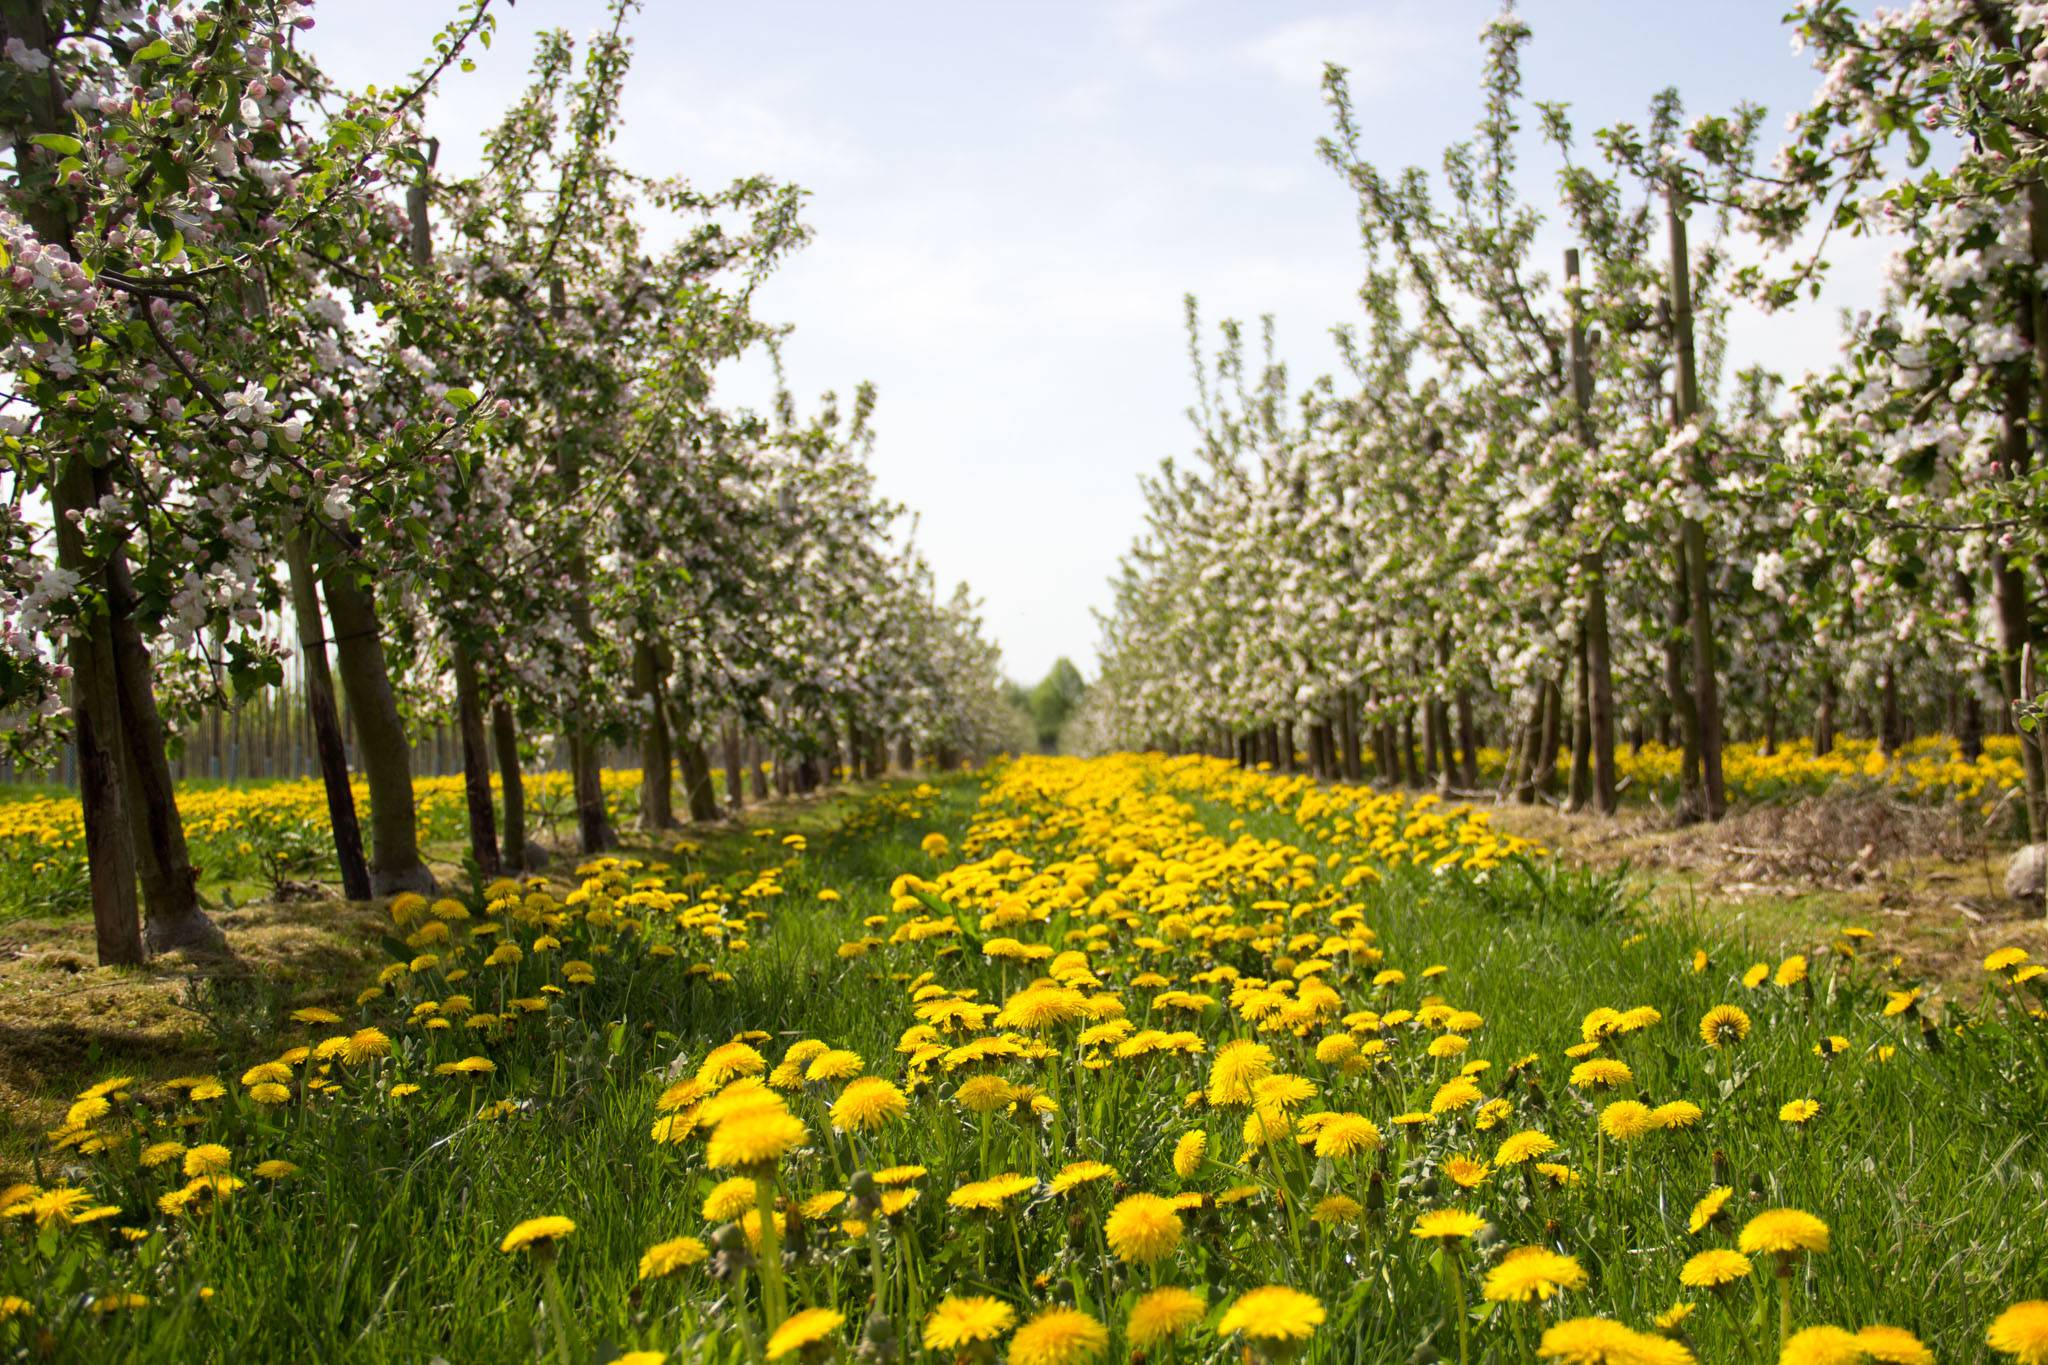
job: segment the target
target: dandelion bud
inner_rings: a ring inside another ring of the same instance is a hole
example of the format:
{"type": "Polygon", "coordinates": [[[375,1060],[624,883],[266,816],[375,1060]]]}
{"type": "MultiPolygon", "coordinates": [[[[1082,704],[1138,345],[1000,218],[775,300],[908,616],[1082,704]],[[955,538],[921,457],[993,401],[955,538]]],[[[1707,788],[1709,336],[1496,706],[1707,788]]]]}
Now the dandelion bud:
{"type": "Polygon", "coordinates": [[[754,1260],[744,1234],[737,1223],[728,1222],[716,1229],[711,1238],[712,1256],[710,1264],[712,1274],[719,1279],[731,1279],[751,1268],[754,1260]]]}
{"type": "Polygon", "coordinates": [[[896,1359],[899,1354],[894,1323],[886,1313],[878,1309],[869,1316],[864,1326],[855,1353],[856,1359],[885,1361],[896,1359]]]}
{"type": "Polygon", "coordinates": [[[847,1216],[857,1219],[868,1219],[880,1205],[880,1195],[871,1172],[864,1169],[855,1171],[848,1182],[847,1216]]]}

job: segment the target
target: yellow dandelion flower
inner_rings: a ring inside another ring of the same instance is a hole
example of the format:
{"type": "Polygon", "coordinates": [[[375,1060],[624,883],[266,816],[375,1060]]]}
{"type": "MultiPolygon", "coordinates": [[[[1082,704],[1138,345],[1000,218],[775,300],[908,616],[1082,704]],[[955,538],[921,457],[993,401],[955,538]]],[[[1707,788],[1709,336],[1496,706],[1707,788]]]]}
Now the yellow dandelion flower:
{"type": "Polygon", "coordinates": [[[1255,1342],[1290,1343],[1306,1341],[1326,1319],[1326,1309],[1315,1296],[1285,1286],[1269,1285],[1251,1290],[1239,1296],[1224,1313],[1216,1329],[1222,1336],[1241,1335],[1255,1342]]]}
{"type": "Polygon", "coordinates": [[[1556,1150],[1558,1144],[1546,1134],[1535,1130],[1525,1130],[1512,1135],[1502,1141],[1494,1156],[1494,1164],[1498,1166],[1520,1165],[1556,1150]]]}
{"type": "Polygon", "coordinates": [[[1169,1340],[1198,1323],[1206,1316],[1207,1302],[1200,1293],[1182,1287],[1166,1286],[1146,1293],[1133,1304],[1126,1322],[1125,1335],[1133,1346],[1148,1349],[1169,1340]]]}
{"type": "Polygon", "coordinates": [[[901,1089],[888,1080],[876,1077],[864,1077],[850,1082],[829,1109],[833,1126],[840,1131],[873,1131],[908,1112],[908,1101],[901,1089]]]}
{"type": "Polygon", "coordinates": [[[1737,1006],[1723,1004],[1710,1009],[1700,1020],[1699,1031],[1703,1043],[1712,1048],[1723,1048],[1745,1040],[1751,1032],[1752,1022],[1748,1014],[1737,1006]]]}
{"type": "Polygon", "coordinates": [[[1859,1346],[1870,1359],[1884,1365],[1935,1365],[1936,1359],[1933,1353],[1910,1332],[1901,1328],[1885,1325],[1869,1325],[1856,1333],[1859,1346]]]}
{"type": "Polygon", "coordinates": [[[1689,1231],[1696,1234],[1701,1232],[1722,1215],[1725,1207],[1734,1194],[1731,1186],[1712,1187],[1692,1208],[1688,1221],[1689,1231]]]}
{"type": "Polygon", "coordinates": [[[1582,1089],[1611,1089],[1630,1083],[1633,1073],[1626,1063],[1612,1058],[1596,1058],[1576,1064],[1567,1081],[1572,1087],[1582,1089]]]}
{"type": "Polygon", "coordinates": [[[1629,1142],[1657,1129],[1658,1124],[1650,1107],[1638,1101],[1623,1100],[1611,1103],[1602,1109],[1599,1116],[1599,1127],[1608,1137],[1618,1142],[1629,1142]]]}
{"type": "Polygon", "coordinates": [[[1110,1334],[1105,1326],[1089,1314],[1072,1308],[1052,1308],[1042,1311],[1017,1329],[1010,1342],[1008,1358],[1012,1365],[1076,1365],[1099,1358],[1107,1349],[1110,1334]]]}
{"type": "Polygon", "coordinates": [[[1798,1252],[1824,1253],[1829,1250],[1829,1228],[1822,1220],[1806,1212],[1792,1208],[1777,1208],[1758,1213],[1744,1225],[1737,1243],[1744,1253],[1766,1252],[1788,1254],[1798,1252]]]}
{"type": "Polygon", "coordinates": [[[1315,1152],[1317,1156],[1339,1159],[1366,1155],[1379,1149],[1383,1142],[1381,1131],[1370,1119],[1354,1113],[1341,1113],[1330,1116],[1315,1131],[1315,1152]]]}
{"type": "Polygon", "coordinates": [[[1539,1359],[1566,1365],[1692,1365],[1694,1355],[1680,1342],[1638,1331],[1604,1318],[1578,1318],[1559,1322],[1546,1329],[1535,1352],[1539,1359]]]}
{"type": "Polygon", "coordinates": [[[1015,1309],[1001,1300],[980,1296],[961,1297],[947,1296],[940,1301],[926,1318],[922,1332],[922,1343],[926,1350],[942,1352],[962,1352],[981,1343],[994,1341],[1006,1333],[1015,1321],[1015,1309]]]}
{"type": "Polygon", "coordinates": [[[1182,1224],[1172,1202],[1159,1195],[1140,1193],[1126,1197],[1113,1208],[1104,1225],[1109,1246],[1119,1259],[1131,1264],[1148,1265],[1172,1255],[1181,1241],[1182,1224]]]}
{"type": "Polygon", "coordinates": [[[955,1189],[947,1199],[950,1206],[977,1211],[988,1211],[1001,1208],[1008,1200],[1035,1187],[1037,1182],[1033,1177],[1012,1172],[965,1184],[955,1189]]]}
{"type": "Polygon", "coordinates": [[[1318,1201],[1311,1210],[1311,1220],[1326,1226],[1339,1226],[1354,1223],[1364,1214],[1363,1206],[1356,1200],[1344,1194],[1330,1194],[1318,1201]]]}
{"type": "Polygon", "coordinates": [[[790,1356],[823,1342],[839,1329],[846,1320],[845,1314],[831,1309],[813,1307],[800,1310],[783,1321],[770,1336],[765,1347],[766,1359],[773,1361],[790,1356]]]}
{"type": "Polygon", "coordinates": [[[549,1215],[531,1218],[518,1223],[505,1235],[500,1244],[500,1251],[508,1253],[545,1247],[565,1239],[575,1231],[576,1224],[566,1217],[549,1215]]]}
{"type": "Polygon", "coordinates": [[[1419,1215],[1411,1229],[1411,1235],[1417,1239],[1451,1241],[1462,1241],[1475,1235],[1485,1224],[1485,1220],[1475,1213],[1455,1208],[1428,1211],[1419,1215]]]}
{"type": "Polygon", "coordinates": [[[1054,1176],[1049,1184],[1052,1194],[1063,1194],[1082,1185],[1103,1180],[1113,1181],[1119,1176],[1115,1168],[1097,1161],[1076,1161],[1070,1163],[1054,1176]]]}
{"type": "Polygon", "coordinates": [[[758,1187],[754,1180],[743,1177],[734,1177],[721,1182],[708,1193],[702,1205],[703,1216],[714,1223],[735,1220],[756,1206],[758,1187]]]}
{"type": "Polygon", "coordinates": [[[1783,1342],[1779,1357],[1780,1365],[1863,1365],[1866,1354],[1856,1335],[1838,1326],[1821,1325],[1806,1328],[1794,1333],[1783,1342]]]}
{"type": "Polygon", "coordinates": [[[206,1143],[192,1148],[185,1153],[183,1159],[183,1172],[188,1178],[217,1174],[228,1170],[232,1159],[232,1154],[226,1146],[215,1143],[206,1143]]]}
{"type": "Polygon", "coordinates": [[[802,1121],[783,1109],[763,1107],[741,1111],[719,1122],[706,1146],[706,1163],[714,1169],[760,1166],[775,1162],[807,1140],[808,1131],[802,1121]]]}
{"type": "Polygon", "coordinates": [[[1985,1343],[2002,1354],[2014,1356],[2019,1365],[2048,1365],[2048,1300],[2021,1301],[2004,1310],[1986,1329],[1985,1343]]]}
{"type": "Polygon", "coordinates": [[[1693,1255],[1680,1270],[1680,1283],[1689,1287],[1714,1289],[1747,1277],[1751,1272],[1751,1261],[1741,1253],[1724,1249],[1710,1249],[1693,1255]]]}
{"type": "Polygon", "coordinates": [[[1588,1281],[1587,1273],[1576,1258],[1542,1246],[1525,1246],[1510,1250],[1486,1276],[1483,1288],[1484,1298],[1490,1302],[1524,1303],[1545,1301],[1563,1291],[1583,1289],[1588,1281]]]}

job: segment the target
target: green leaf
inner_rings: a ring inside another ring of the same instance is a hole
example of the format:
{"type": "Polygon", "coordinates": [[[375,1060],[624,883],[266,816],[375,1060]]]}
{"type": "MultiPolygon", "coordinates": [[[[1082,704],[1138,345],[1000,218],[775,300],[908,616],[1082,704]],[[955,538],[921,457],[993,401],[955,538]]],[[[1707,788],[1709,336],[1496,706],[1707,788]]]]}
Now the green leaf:
{"type": "Polygon", "coordinates": [[[50,148],[66,155],[74,155],[83,150],[83,144],[78,138],[60,134],[37,134],[31,140],[38,145],[50,148]]]}
{"type": "Polygon", "coordinates": [[[175,55],[173,49],[166,39],[158,38],[136,53],[134,57],[134,61],[157,61],[175,55]]]}
{"type": "Polygon", "coordinates": [[[478,401],[478,395],[470,389],[458,387],[449,389],[445,395],[446,400],[452,405],[462,409],[472,408],[478,401]]]}

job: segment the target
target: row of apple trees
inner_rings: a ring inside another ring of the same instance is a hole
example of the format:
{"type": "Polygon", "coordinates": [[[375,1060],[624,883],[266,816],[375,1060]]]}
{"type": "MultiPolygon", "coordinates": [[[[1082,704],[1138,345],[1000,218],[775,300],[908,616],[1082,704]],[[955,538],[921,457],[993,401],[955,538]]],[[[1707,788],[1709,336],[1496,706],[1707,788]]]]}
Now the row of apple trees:
{"type": "Polygon", "coordinates": [[[525,92],[490,133],[475,175],[443,173],[423,113],[434,89],[489,57],[493,0],[465,0],[418,68],[387,86],[342,90],[316,64],[310,11],[292,3],[99,4],[98,0],[0,0],[0,113],[9,163],[0,190],[0,712],[7,754],[30,767],[75,744],[100,955],[111,963],[221,941],[205,914],[165,755],[203,707],[279,682],[287,655],[299,656],[345,890],[355,898],[428,884],[417,840],[408,728],[438,703],[461,732],[471,853],[484,875],[528,863],[520,751],[562,751],[573,774],[581,848],[606,849],[616,837],[598,778],[603,754],[636,745],[646,774],[638,818],[656,828],[676,820],[673,773],[695,817],[715,815],[713,769],[736,800],[765,755],[813,780],[841,764],[873,770],[901,749],[950,758],[1001,738],[998,661],[964,592],[945,598],[870,474],[873,392],[801,409],[784,391],[766,414],[719,405],[718,370],[782,334],[753,308],[759,285],[807,239],[798,188],[758,176],[713,189],[628,168],[615,154],[634,0],[617,0],[590,41],[544,35],[525,92]],[[343,707],[369,798],[365,823],[351,794],[343,707]]]}
{"type": "MultiPolygon", "coordinates": [[[[1617,737],[1664,739],[1682,751],[1682,811],[1713,819],[1727,806],[1721,753],[1730,736],[1772,744],[1799,728],[1824,752],[1842,725],[1865,724],[1891,749],[1913,732],[1951,731],[1973,755],[1986,730],[2032,729],[2042,688],[2027,674],[2048,614],[2048,345],[2048,6],[1918,2],[1860,17],[1838,0],[1815,0],[1787,19],[1821,79],[1772,154],[1759,107],[1688,117],[1675,90],[1657,96],[1642,121],[1580,134],[1565,104],[1531,99],[1522,80],[1530,27],[1509,9],[1485,29],[1481,118],[1432,170],[1390,171],[1366,159],[1343,70],[1328,69],[1322,159],[1356,195],[1363,319],[1337,332],[1344,372],[1291,393],[1285,371],[1230,324],[1208,354],[1189,301],[1197,444],[1146,482],[1148,526],[1124,559],[1104,623],[1105,684],[1090,694],[1098,740],[1206,747],[1288,765],[1299,750],[1320,770],[1477,784],[1477,747],[1507,750],[1506,783],[1526,795],[1554,781],[1574,804],[1615,809],[1617,737]],[[1794,386],[1730,349],[1734,308],[1780,309],[1818,294],[1832,253],[1855,238],[1889,253],[1884,281],[1847,319],[1840,349],[1794,386]],[[1537,156],[1561,168],[1549,190],[1530,196],[1520,168],[1537,156]]],[[[2025,789],[2007,811],[2040,839],[2048,828],[2039,747],[2025,743],[2025,789]]]]}

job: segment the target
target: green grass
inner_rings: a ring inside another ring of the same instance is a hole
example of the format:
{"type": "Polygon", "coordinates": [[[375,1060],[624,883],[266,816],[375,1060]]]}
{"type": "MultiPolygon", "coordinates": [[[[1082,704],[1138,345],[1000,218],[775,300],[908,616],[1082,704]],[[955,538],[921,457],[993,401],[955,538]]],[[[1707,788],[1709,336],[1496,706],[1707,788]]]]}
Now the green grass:
{"type": "MultiPolygon", "coordinates": [[[[1347,1008],[1414,1006],[1427,989],[1486,1017],[1470,1053],[1493,1061],[1486,1091],[1515,1096],[1517,1118],[1493,1132],[1395,1129],[1391,1116],[1427,1104],[1455,1066],[1404,1046],[1399,1062],[1359,1078],[1336,1077],[1310,1057],[1316,1039],[1267,1035],[1288,1068],[1326,1086],[1319,1105],[1368,1113],[1387,1133],[1380,1219],[1336,1234],[1285,1218],[1270,1199],[1194,1214],[1171,1282],[1212,1285],[1212,1303],[1267,1281],[1310,1290],[1329,1307],[1313,1359],[1374,1361],[1459,1355],[1442,1264],[1405,1234],[1417,1210],[1457,1203],[1483,1211],[1498,1231],[1465,1259],[1489,1265],[1502,1247],[1545,1240],[1581,1257],[1592,1282],[1568,1304],[1642,1327],[1681,1296],[1701,1300],[1687,1327],[1703,1361],[1775,1360],[1775,1309],[1764,1269],[1720,1303],[1678,1290],[1678,1266],[1731,1233],[1687,1234],[1685,1215],[1721,1169],[1735,1189],[1736,1225],[1758,1208],[1793,1204],[1829,1221],[1835,1248],[1797,1268],[1800,1322],[1892,1323],[1918,1331],[1944,1361],[1981,1360],[1983,1324],[2012,1300],[2048,1294],[2048,1155],[2041,1149],[2048,1057],[2040,1027],[1975,1015],[1925,1038],[1912,1019],[1882,1019],[1884,981],[1869,963],[1817,959],[1809,990],[1741,987],[1750,952],[1637,914],[1619,876],[1509,866],[1479,885],[1404,868],[1353,894],[1405,985],[1376,993],[1363,966],[1339,980],[1347,1008]],[[1707,1110],[1698,1129],[1595,1147],[1588,1103],[1563,1083],[1581,1020],[1592,1008],[1644,1006],[1664,1021],[1618,1043],[1647,1101],[1690,1099],[1707,1110]],[[1523,1125],[1551,1132],[1584,1182],[1575,1192],[1532,1191],[1503,1173],[1468,1195],[1440,1169],[1451,1153],[1489,1154],[1499,1137],[1523,1125]],[[1700,1015],[1723,1001],[1748,1009],[1756,1029],[1738,1049],[1710,1052],[1693,1032],[1700,1015]],[[1817,1098],[1822,1115],[1797,1131],[1777,1120],[1780,1104],[1817,1098]],[[1849,1038],[1849,1052],[1824,1062],[1812,1047],[1830,1033],[1849,1038]],[[1509,1062],[1540,1053],[1540,1071],[1508,1077],[1509,1062]]],[[[891,879],[936,868],[917,843],[935,829],[960,845],[979,789],[956,779],[906,817],[884,804],[817,809],[751,950],[725,959],[736,980],[713,987],[620,937],[586,986],[532,1027],[486,1047],[395,1028],[401,1068],[428,1088],[405,1103],[349,1095],[274,1114],[233,1096],[194,1133],[230,1143],[238,1172],[278,1156],[302,1169],[277,1187],[245,1189],[218,1213],[158,1229],[136,1247],[87,1228],[0,1232],[0,1293],[28,1297],[56,1359],[530,1360],[556,1352],[560,1326],[578,1362],[634,1347],[668,1348],[685,1360],[745,1360],[736,1307],[756,1322],[755,1287],[690,1271],[681,1280],[636,1283],[638,1256],[656,1240],[711,1232],[698,1207],[712,1182],[697,1145],[659,1146],[648,1138],[664,1066],[755,1028],[771,1065],[789,1043],[812,1036],[859,1052],[876,1074],[903,1075],[895,1044],[912,1019],[906,979],[922,971],[993,1000],[1022,980],[971,951],[902,946],[842,959],[864,916],[889,914],[891,879]],[[577,1221],[558,1268],[566,1321],[550,1321],[536,1267],[495,1247],[514,1222],[545,1212],[577,1221]],[[473,1050],[492,1055],[500,1071],[477,1088],[432,1077],[430,1063],[473,1050]],[[151,1308],[100,1317],[81,1308],[81,1296],[120,1289],[150,1294],[151,1308]],[[515,1099],[518,1113],[486,1123],[469,1118],[479,1100],[515,1099]]],[[[929,1167],[924,1196],[886,1240],[884,1303],[901,1346],[942,1293],[992,1293],[1020,1306],[1075,1302],[1114,1327],[1149,1278],[1103,1255],[1101,1219],[1121,1192],[1181,1189],[1169,1159],[1181,1131],[1206,1126],[1215,1157],[1236,1161],[1241,1116],[1183,1105],[1206,1080],[1207,1057],[1082,1070],[1070,1054],[1050,1067],[1009,1069],[1061,1099],[1057,1124],[974,1119],[928,1098],[857,1153],[837,1136],[792,1159],[784,1177],[799,1196],[842,1187],[849,1167],[914,1160],[929,1167]],[[962,1215],[944,1207],[949,1189],[998,1169],[1048,1173],[1081,1155],[1118,1166],[1121,1185],[1029,1196],[1020,1218],[962,1215]]],[[[829,1224],[813,1225],[792,1267],[792,1304],[840,1304],[858,1332],[868,1311],[869,1259],[829,1224]]],[[[1341,1189],[1370,1203],[1369,1167],[1283,1158],[1200,1176],[1190,1187],[1285,1183],[1307,1201],[1341,1189]]],[[[738,887],[785,852],[776,842],[736,833],[677,863],[738,887]]],[[[136,1224],[168,1180],[102,1157],[87,1177],[136,1224]]],[[[1303,843],[1290,816],[1206,806],[1206,826],[1303,843]]],[[[1525,1360],[1514,1313],[1472,1321],[1473,1359],[1525,1360]]],[[[1214,1048],[1248,1027],[1220,1007],[1193,1023],[1214,1048]]],[[[1263,973],[1271,960],[1245,941],[1218,946],[1215,959],[1263,973]]],[[[819,1097],[795,1101],[815,1136],[829,1132],[819,1097]]],[[[1207,1335],[1181,1359],[1227,1358],[1207,1335]]],[[[1148,992],[1119,988],[1141,1027],[1148,992]]],[[[1028,849],[1042,863],[1081,844],[1028,849]]],[[[223,1080],[257,1058],[221,1058],[223,1080]]],[[[380,1001],[362,1019],[393,1018],[380,1001]]]]}

